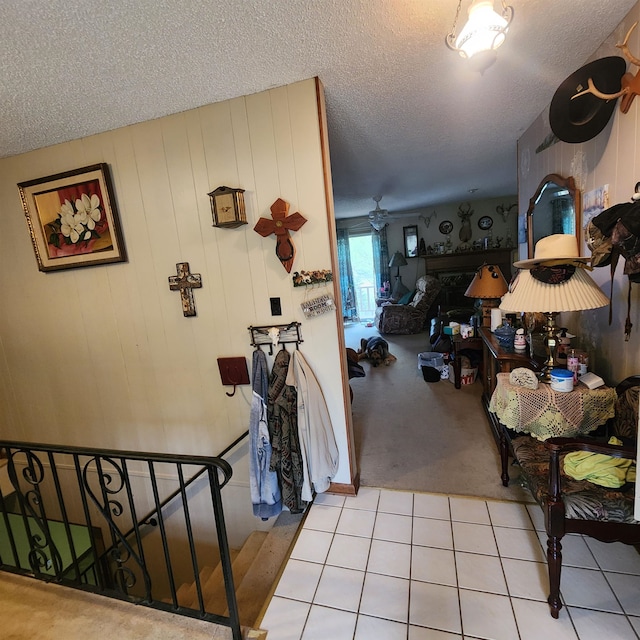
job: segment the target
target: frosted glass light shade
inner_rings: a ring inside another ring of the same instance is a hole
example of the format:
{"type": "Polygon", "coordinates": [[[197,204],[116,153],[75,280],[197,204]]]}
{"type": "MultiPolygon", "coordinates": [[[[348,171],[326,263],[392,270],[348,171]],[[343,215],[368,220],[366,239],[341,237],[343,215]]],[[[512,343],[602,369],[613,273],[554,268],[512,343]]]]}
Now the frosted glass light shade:
{"type": "Polygon", "coordinates": [[[468,12],[469,18],[456,40],[456,47],[462,52],[465,57],[470,58],[479,52],[495,50],[501,46],[505,39],[509,24],[507,20],[493,10],[493,0],[475,0],[471,5],[468,12]]]}

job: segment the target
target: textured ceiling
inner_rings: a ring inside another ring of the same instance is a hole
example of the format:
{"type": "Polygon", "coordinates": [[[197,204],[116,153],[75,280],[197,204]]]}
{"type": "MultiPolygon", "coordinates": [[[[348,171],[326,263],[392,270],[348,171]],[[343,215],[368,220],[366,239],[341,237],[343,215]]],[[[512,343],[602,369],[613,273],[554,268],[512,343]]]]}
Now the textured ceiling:
{"type": "MultiPolygon", "coordinates": [[[[392,211],[414,210],[467,199],[471,188],[478,188],[473,197],[496,197],[516,192],[516,140],[550,101],[560,81],[580,66],[625,16],[636,0],[510,0],[516,13],[506,42],[499,51],[497,62],[482,75],[469,69],[461,57],[447,49],[443,41],[453,22],[457,0],[183,0],[1,0],[0,5],[0,158],[315,76],[323,80],[326,96],[336,211],[338,217],[362,215],[373,208],[372,196],[383,195],[382,206],[392,211]]],[[[463,16],[470,2],[463,0],[463,16]]]]}

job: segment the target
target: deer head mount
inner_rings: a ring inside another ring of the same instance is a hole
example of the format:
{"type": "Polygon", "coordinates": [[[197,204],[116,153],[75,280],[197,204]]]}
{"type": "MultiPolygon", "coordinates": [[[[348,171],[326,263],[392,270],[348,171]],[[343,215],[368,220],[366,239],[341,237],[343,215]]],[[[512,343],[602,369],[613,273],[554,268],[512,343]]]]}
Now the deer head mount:
{"type": "Polygon", "coordinates": [[[506,223],[509,216],[512,210],[517,207],[517,203],[514,203],[506,207],[503,205],[498,205],[496,208],[497,213],[500,214],[504,222],[506,223]]]}
{"type": "Polygon", "coordinates": [[[572,100],[586,94],[590,93],[599,98],[605,101],[614,100],[621,96],[620,109],[622,113],[626,114],[629,110],[633,102],[636,95],[640,95],[640,59],[633,56],[629,49],[628,42],[631,35],[638,23],[636,21],[627,33],[623,42],[615,45],[620,49],[627,60],[638,68],[635,75],[630,72],[626,72],[622,77],[621,82],[621,90],[615,93],[609,94],[601,92],[595,85],[591,77],[588,80],[588,88],[572,96],[572,100]]]}
{"type": "Polygon", "coordinates": [[[419,219],[424,223],[427,228],[429,228],[430,224],[432,218],[437,217],[437,214],[435,210],[432,213],[428,214],[423,214],[419,216],[419,219]]]}
{"type": "Polygon", "coordinates": [[[462,219],[462,225],[459,234],[459,238],[463,243],[467,243],[471,240],[472,234],[470,222],[470,219],[474,212],[471,208],[470,202],[460,204],[457,215],[462,219]]]}
{"type": "Polygon", "coordinates": [[[469,221],[474,212],[471,208],[470,202],[466,202],[459,205],[458,213],[457,214],[461,219],[463,223],[469,221]]]}

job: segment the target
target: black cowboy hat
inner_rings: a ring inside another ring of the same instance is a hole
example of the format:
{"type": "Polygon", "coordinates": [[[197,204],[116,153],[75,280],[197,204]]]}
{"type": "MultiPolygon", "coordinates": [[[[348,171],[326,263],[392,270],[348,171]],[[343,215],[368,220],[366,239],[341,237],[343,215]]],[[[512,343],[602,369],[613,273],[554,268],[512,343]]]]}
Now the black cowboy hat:
{"type": "Polygon", "coordinates": [[[602,93],[612,94],[621,91],[621,80],[626,70],[626,61],[620,56],[611,56],[596,60],[585,65],[566,78],[556,91],[550,105],[549,116],[550,125],[553,132],[561,141],[572,143],[580,143],[590,140],[600,133],[607,124],[615,108],[617,99],[605,100],[597,97],[590,92],[571,100],[572,96],[588,88],[588,79],[592,79],[595,86],[602,93]]]}

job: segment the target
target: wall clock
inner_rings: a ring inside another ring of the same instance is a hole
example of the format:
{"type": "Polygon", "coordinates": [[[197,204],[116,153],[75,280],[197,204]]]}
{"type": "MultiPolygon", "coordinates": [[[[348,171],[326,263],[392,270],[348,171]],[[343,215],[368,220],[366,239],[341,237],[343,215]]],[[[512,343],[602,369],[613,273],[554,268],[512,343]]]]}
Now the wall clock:
{"type": "Polygon", "coordinates": [[[489,216],[482,216],[478,221],[478,227],[483,230],[487,230],[491,228],[493,224],[493,219],[489,216]]]}
{"type": "Polygon", "coordinates": [[[451,221],[445,220],[440,223],[439,228],[440,233],[445,234],[450,234],[453,229],[453,224],[451,221]]]}

